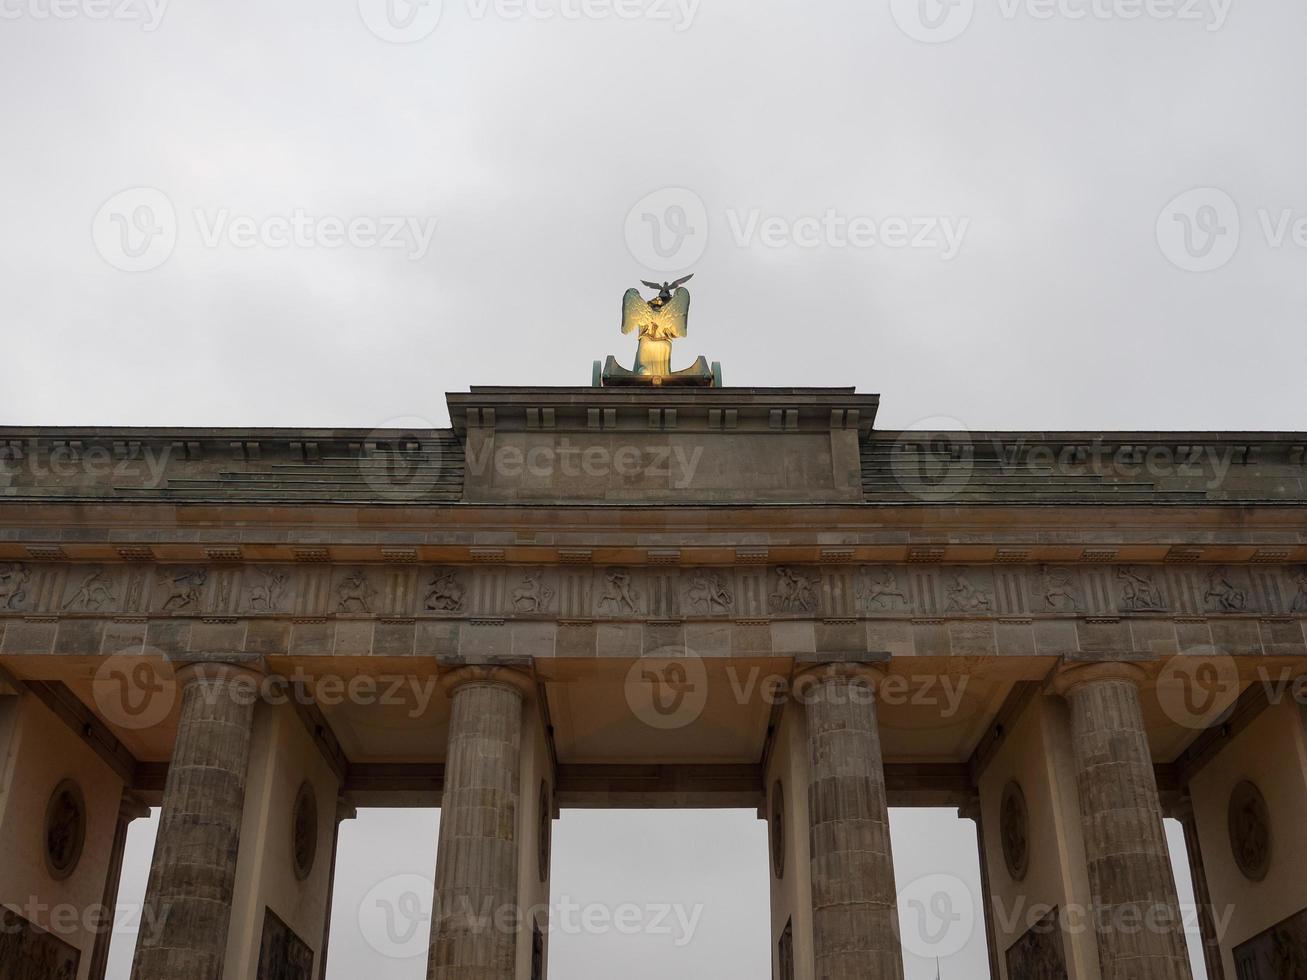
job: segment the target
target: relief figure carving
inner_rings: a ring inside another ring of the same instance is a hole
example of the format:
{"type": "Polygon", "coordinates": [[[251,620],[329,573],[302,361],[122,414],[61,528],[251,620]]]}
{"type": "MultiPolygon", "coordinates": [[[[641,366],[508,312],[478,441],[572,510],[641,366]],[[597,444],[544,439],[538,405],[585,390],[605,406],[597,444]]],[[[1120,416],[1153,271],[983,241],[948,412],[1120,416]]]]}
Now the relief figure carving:
{"type": "Polygon", "coordinates": [[[27,597],[26,586],[32,576],[27,566],[19,563],[11,563],[4,565],[0,565],[0,607],[7,609],[18,609],[27,597]]]}
{"type": "Polygon", "coordinates": [[[522,584],[513,590],[511,599],[516,612],[523,613],[543,613],[548,609],[555,592],[544,580],[544,571],[540,569],[533,569],[524,573],[522,584]]]}
{"type": "Polygon", "coordinates": [[[1247,595],[1245,591],[1237,588],[1230,580],[1229,570],[1222,566],[1209,571],[1205,578],[1204,605],[1225,612],[1239,612],[1247,609],[1247,595]]]}
{"type": "Polygon", "coordinates": [[[908,604],[906,595],[898,584],[896,575],[892,569],[879,569],[872,574],[858,578],[858,596],[864,608],[876,610],[903,608],[908,604]]]}
{"type": "Polygon", "coordinates": [[[169,593],[162,606],[163,611],[177,611],[200,606],[200,591],[208,580],[208,570],[203,568],[185,569],[175,575],[166,573],[160,576],[160,582],[170,589],[169,593]]]}
{"type": "Polygon", "coordinates": [[[1140,570],[1137,566],[1127,565],[1117,569],[1117,578],[1121,580],[1122,602],[1127,610],[1155,610],[1165,608],[1159,591],[1154,583],[1151,573],[1140,570]]]}
{"type": "Polygon", "coordinates": [[[779,611],[792,612],[814,612],[817,607],[816,583],[807,574],[788,567],[780,567],[776,569],[777,581],[776,591],[770,594],[769,601],[772,608],[779,611]]]}
{"type": "Polygon", "coordinates": [[[64,609],[80,609],[88,611],[97,611],[115,601],[111,581],[103,568],[97,566],[89,571],[84,577],[78,589],[64,604],[64,609]]]}
{"type": "Polygon", "coordinates": [[[1070,569],[1059,566],[1043,566],[1040,571],[1041,593],[1046,607],[1058,611],[1077,611],[1080,607],[1080,600],[1073,573],[1070,569]]]}
{"type": "Polygon", "coordinates": [[[729,589],[717,571],[702,569],[693,572],[687,595],[690,603],[702,613],[710,615],[717,613],[729,613],[734,601],[733,592],[729,589]]]}
{"type": "Polygon", "coordinates": [[[355,570],[348,573],[337,588],[338,600],[337,608],[339,612],[371,612],[370,606],[371,600],[375,593],[367,579],[366,573],[361,570],[355,570]]]}
{"type": "Polygon", "coordinates": [[[285,592],[287,574],[273,569],[256,569],[261,581],[248,587],[249,605],[252,610],[268,612],[280,612],[280,604],[285,592]]]}
{"type": "Polygon", "coordinates": [[[462,610],[466,588],[461,584],[457,571],[449,569],[440,569],[435,572],[428,588],[424,601],[425,609],[434,611],[457,612],[462,610]]]}
{"type": "Polygon", "coordinates": [[[1290,605],[1290,611],[1296,613],[1307,612],[1307,566],[1300,566],[1293,569],[1290,573],[1296,587],[1297,591],[1290,605]]]}
{"type": "Polygon", "coordinates": [[[947,601],[946,608],[949,610],[966,612],[989,611],[992,607],[992,598],[988,591],[974,585],[965,573],[955,573],[952,577],[952,582],[946,589],[947,601]]]}
{"type": "Polygon", "coordinates": [[[634,614],[639,613],[639,592],[635,587],[629,573],[621,569],[614,569],[605,573],[605,591],[598,601],[599,611],[617,614],[625,613],[634,614]]]}

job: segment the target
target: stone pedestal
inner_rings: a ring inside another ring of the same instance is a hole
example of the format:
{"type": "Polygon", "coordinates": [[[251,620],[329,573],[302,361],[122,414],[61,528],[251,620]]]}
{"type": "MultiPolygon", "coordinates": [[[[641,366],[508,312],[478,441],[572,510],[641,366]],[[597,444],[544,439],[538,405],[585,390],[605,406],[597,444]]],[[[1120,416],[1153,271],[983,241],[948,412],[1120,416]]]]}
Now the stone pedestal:
{"type": "Polygon", "coordinates": [[[1096,935],[1102,980],[1192,980],[1176,892],[1162,821],[1163,817],[1140,703],[1139,686],[1146,674],[1138,667],[1121,663],[1094,663],[1067,667],[1056,677],[1055,688],[1070,704],[1073,748],[1096,935]]]}
{"type": "Polygon", "coordinates": [[[897,903],[881,747],[874,693],[884,674],[871,666],[856,664],[830,664],[807,669],[796,679],[795,694],[805,707],[810,774],[808,789],[809,831],[815,972],[816,980],[901,980],[904,974],[897,925],[897,903]]]}
{"type": "Polygon", "coordinates": [[[430,980],[514,980],[518,930],[520,767],[523,732],[523,705],[531,690],[531,679],[523,672],[501,667],[462,667],[445,676],[441,682],[452,703],[439,834],[433,925],[427,975],[430,980]]]}
{"type": "Polygon", "coordinates": [[[132,974],[133,980],[221,980],[231,914],[254,709],[254,672],[245,667],[214,663],[184,667],[176,675],[182,691],[180,724],[168,774],[152,867],[147,885],[145,923],[140,932],[132,974]]]}

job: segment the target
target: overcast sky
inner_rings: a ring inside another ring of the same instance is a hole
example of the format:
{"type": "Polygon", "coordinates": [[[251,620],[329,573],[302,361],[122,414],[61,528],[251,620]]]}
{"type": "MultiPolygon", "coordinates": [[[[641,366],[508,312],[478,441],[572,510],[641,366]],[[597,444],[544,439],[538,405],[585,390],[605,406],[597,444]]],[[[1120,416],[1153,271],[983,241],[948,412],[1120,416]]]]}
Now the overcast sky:
{"type": "MultiPolygon", "coordinates": [[[[592,359],[633,349],[617,332],[620,293],[639,279],[695,271],[690,338],[679,346],[676,367],[700,352],[722,361],[730,385],[855,385],[883,394],[882,427],[946,418],[972,428],[1300,429],[1307,253],[1301,94],[1307,86],[1307,4],[1288,0],[886,0],[401,0],[0,0],[0,214],[0,313],[8,368],[0,394],[2,423],[376,426],[397,418],[447,422],[442,393],[476,384],[587,384],[592,359]]],[[[621,867],[624,892],[644,902],[733,890],[740,907],[703,921],[693,955],[717,941],[756,958],[721,977],[758,977],[763,931],[762,826],[747,815],[624,815],[617,823],[589,814],[559,824],[556,890],[604,889],[621,867]]],[[[676,948],[587,962],[577,939],[556,939],[557,977],[664,976],[690,962],[676,948]]],[[[368,815],[346,833],[341,874],[377,862],[386,823],[435,819],[409,813],[368,815]]],[[[427,874],[434,830],[405,836],[413,872],[427,874]]],[[[943,853],[906,827],[899,860],[943,853]]],[[[128,878],[148,860],[138,829],[128,878]]]]}

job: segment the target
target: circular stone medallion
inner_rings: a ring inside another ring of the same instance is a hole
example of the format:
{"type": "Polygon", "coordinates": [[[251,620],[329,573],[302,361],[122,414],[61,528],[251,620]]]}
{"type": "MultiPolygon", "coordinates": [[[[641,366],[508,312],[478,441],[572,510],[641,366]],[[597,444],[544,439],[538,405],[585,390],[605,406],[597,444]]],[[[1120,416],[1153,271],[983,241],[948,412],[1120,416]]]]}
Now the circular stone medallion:
{"type": "Polygon", "coordinates": [[[785,824],[784,795],[782,783],[778,780],[773,787],[771,803],[771,831],[772,835],[771,846],[773,866],[775,875],[778,879],[783,878],[785,861],[785,824]]]}
{"type": "Polygon", "coordinates": [[[1228,823],[1230,842],[1234,858],[1240,870],[1249,880],[1257,882],[1264,880],[1269,871],[1272,845],[1269,810],[1260,789],[1249,780],[1238,784],[1232,792],[1229,804],[1228,823]]]}
{"type": "Polygon", "coordinates": [[[44,824],[44,853],[47,869],[56,880],[66,879],[73,873],[81,857],[85,842],[87,818],[85,800],[80,786],[72,779],[65,779],[57,785],[47,805],[44,824]]]}
{"type": "Polygon", "coordinates": [[[1027,804],[1022,790],[1018,782],[1012,781],[1005,786],[1000,803],[1000,835],[1005,864],[1011,878],[1015,881],[1023,881],[1029,868],[1029,818],[1027,804]]]}
{"type": "Polygon", "coordinates": [[[306,781],[300,787],[294,805],[291,830],[292,856],[294,871],[297,879],[302,881],[308,878],[312,871],[315,863],[318,840],[318,810],[315,793],[310,783],[306,781]]]}

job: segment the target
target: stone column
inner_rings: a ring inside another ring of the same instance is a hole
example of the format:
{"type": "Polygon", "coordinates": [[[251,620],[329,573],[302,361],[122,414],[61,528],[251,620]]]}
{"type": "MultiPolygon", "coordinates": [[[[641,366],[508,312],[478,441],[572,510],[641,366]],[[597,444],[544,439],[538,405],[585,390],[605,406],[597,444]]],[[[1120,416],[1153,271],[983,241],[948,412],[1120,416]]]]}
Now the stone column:
{"type": "Polygon", "coordinates": [[[1138,666],[1124,663],[1092,663],[1064,667],[1055,678],[1055,690],[1069,701],[1079,800],[1102,980],[1192,980],[1173,875],[1162,822],[1162,812],[1140,704],[1139,686],[1146,676],[1138,666]]]}
{"type": "Polygon", "coordinates": [[[809,668],[796,677],[795,692],[805,709],[810,772],[808,791],[815,980],[902,980],[904,974],[897,919],[897,902],[875,692],[885,673],[866,664],[834,663],[809,668]]]}
{"type": "Polygon", "coordinates": [[[1187,795],[1171,807],[1168,815],[1182,823],[1197,912],[1207,976],[1207,980],[1225,980],[1224,966],[1214,920],[1213,910],[1192,800],[1187,795]]]}
{"type": "Polygon", "coordinates": [[[162,810],[131,980],[221,980],[229,927],[251,737],[257,673],[247,667],[219,662],[184,666],[176,676],[182,691],[180,722],[165,788],[162,810]]]}
{"type": "Polygon", "coordinates": [[[112,842],[101,907],[102,921],[96,935],[90,959],[89,980],[104,980],[106,975],[121,877],[127,834],[132,821],[149,816],[149,808],[136,799],[129,791],[124,790],[112,842]]]}
{"type": "Polygon", "coordinates": [[[319,980],[325,980],[326,975],[334,893],[334,887],[341,822],[357,818],[357,809],[342,797],[337,800],[332,845],[332,849],[323,933],[318,960],[319,965],[318,972],[319,980]]]}
{"type": "Polygon", "coordinates": [[[967,805],[959,808],[959,818],[972,820],[975,824],[978,847],[978,859],[981,883],[981,898],[980,902],[986,938],[991,978],[997,980],[1001,977],[993,918],[993,901],[990,886],[989,868],[981,803],[977,798],[967,805]]]}
{"type": "Polygon", "coordinates": [[[427,973],[428,980],[512,980],[516,972],[518,869],[518,809],[520,805],[520,764],[524,700],[533,688],[528,675],[507,667],[467,666],[444,676],[441,683],[452,702],[441,809],[432,933],[427,973]]]}

